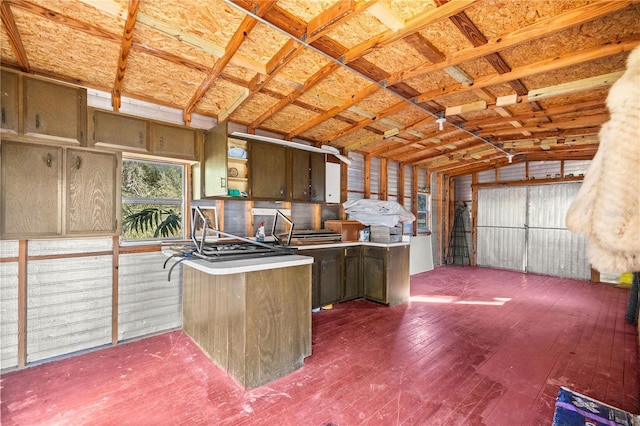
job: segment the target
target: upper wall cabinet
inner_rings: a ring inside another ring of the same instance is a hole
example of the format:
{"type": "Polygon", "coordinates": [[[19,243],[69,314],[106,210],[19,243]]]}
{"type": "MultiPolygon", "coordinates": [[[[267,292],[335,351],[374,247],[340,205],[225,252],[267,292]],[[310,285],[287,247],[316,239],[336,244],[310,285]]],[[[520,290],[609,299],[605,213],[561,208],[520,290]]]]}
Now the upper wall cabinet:
{"type": "Polygon", "coordinates": [[[62,235],[62,229],[61,217],[62,211],[62,148],[54,146],[2,141],[1,150],[1,201],[2,211],[0,219],[2,237],[6,239],[17,239],[28,236],[33,237],[40,237],[62,235]]]}
{"type": "Polygon", "coordinates": [[[43,238],[80,236],[117,235],[119,231],[120,197],[119,153],[97,151],[84,148],[62,147],[53,145],[3,140],[1,144],[2,157],[0,195],[1,199],[0,236],[5,239],[43,238]]]}
{"type": "Polygon", "coordinates": [[[193,180],[193,187],[200,186],[204,197],[221,196],[227,195],[227,128],[226,123],[222,123],[206,132],[203,153],[201,160],[202,168],[199,174],[202,180],[193,180]]]}
{"type": "Polygon", "coordinates": [[[287,154],[286,147],[270,143],[256,142],[251,142],[251,154],[249,160],[249,167],[251,191],[251,198],[275,200],[286,200],[288,195],[287,190],[287,154]]]}
{"type": "Polygon", "coordinates": [[[150,153],[149,144],[149,121],[139,118],[90,108],[89,131],[90,133],[89,144],[96,147],[113,148],[121,149],[125,151],[129,151],[145,153],[150,153]]]}
{"type": "Polygon", "coordinates": [[[119,198],[119,192],[116,187],[120,181],[118,173],[118,159],[117,154],[70,148],[66,150],[65,192],[66,196],[66,234],[70,235],[85,234],[105,234],[112,235],[117,233],[118,224],[119,198]]]}
{"type": "Polygon", "coordinates": [[[12,134],[17,134],[19,130],[18,124],[19,110],[19,75],[2,70],[1,72],[0,93],[1,117],[0,129],[4,132],[12,134]]]}
{"type": "Polygon", "coordinates": [[[291,162],[292,178],[291,182],[292,192],[292,200],[297,201],[311,201],[320,202],[325,201],[325,158],[324,154],[311,152],[297,149],[292,149],[291,162]]]}
{"type": "Polygon", "coordinates": [[[153,153],[162,156],[166,156],[191,160],[196,160],[197,156],[196,152],[197,134],[197,130],[193,129],[151,122],[151,145],[153,153]]]}
{"type": "Polygon", "coordinates": [[[82,145],[86,143],[86,118],[87,106],[86,89],[52,82],[31,77],[23,76],[23,109],[24,131],[25,136],[29,136],[82,145]]]}

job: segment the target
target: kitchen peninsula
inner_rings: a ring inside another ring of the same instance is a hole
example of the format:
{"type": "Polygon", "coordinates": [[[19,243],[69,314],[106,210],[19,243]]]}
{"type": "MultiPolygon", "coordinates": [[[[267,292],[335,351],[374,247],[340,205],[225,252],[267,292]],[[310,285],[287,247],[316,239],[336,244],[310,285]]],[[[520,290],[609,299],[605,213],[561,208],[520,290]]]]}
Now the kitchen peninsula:
{"type": "Polygon", "coordinates": [[[251,388],[263,385],[302,367],[304,358],[311,354],[311,265],[314,259],[304,256],[287,255],[256,259],[235,260],[213,263],[201,259],[185,260],[183,271],[183,329],[204,352],[220,367],[244,387],[251,388]]]}
{"type": "Polygon", "coordinates": [[[250,388],[261,386],[302,367],[304,358],[311,355],[311,309],[360,297],[392,306],[409,301],[409,240],[396,243],[349,242],[297,245],[298,254],[217,262],[194,258],[183,262],[183,329],[214,362],[244,387],[250,388]]]}

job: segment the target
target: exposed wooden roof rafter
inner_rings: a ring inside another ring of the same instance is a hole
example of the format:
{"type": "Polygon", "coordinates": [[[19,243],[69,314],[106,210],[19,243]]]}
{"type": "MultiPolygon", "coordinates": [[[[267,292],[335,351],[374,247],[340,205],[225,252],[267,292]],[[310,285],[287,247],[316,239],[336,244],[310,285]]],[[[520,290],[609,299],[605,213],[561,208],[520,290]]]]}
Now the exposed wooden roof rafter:
{"type": "Polygon", "coordinates": [[[16,26],[14,17],[9,4],[6,0],[0,3],[0,14],[2,22],[4,25],[12,48],[18,60],[19,65],[22,71],[27,72],[31,71],[28,58],[18,30],[16,26]]]}
{"type": "Polygon", "coordinates": [[[129,0],[127,17],[123,32],[123,37],[118,62],[114,86],[112,90],[112,105],[115,112],[119,111],[121,104],[121,91],[126,69],[127,62],[132,42],[137,15],[139,7],[139,0],[129,0]]]}

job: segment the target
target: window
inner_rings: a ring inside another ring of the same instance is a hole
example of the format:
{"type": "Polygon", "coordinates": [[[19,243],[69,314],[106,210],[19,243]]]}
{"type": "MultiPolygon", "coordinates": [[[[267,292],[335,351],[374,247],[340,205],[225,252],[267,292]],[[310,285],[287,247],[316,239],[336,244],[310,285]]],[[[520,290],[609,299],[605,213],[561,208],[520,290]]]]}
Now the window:
{"type": "Polygon", "coordinates": [[[426,193],[417,193],[417,216],[416,220],[417,224],[417,233],[425,233],[430,231],[430,216],[429,212],[430,200],[430,194],[426,193]]]}
{"type": "Polygon", "coordinates": [[[127,159],[123,159],[122,176],[122,239],[127,240],[139,240],[183,238],[184,222],[184,214],[185,174],[183,165],[168,163],[127,159]]]}

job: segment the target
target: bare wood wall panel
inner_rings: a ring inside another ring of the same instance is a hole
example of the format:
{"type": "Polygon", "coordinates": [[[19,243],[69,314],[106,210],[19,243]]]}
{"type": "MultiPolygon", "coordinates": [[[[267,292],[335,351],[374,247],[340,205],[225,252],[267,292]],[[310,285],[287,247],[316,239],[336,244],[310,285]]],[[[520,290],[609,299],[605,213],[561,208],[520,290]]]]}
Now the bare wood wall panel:
{"type": "MultiPolygon", "coordinates": [[[[0,263],[0,343],[0,369],[4,369],[18,366],[18,261],[13,262],[4,262],[0,263]]],[[[16,258],[18,255],[18,246],[17,241],[0,241],[0,257],[5,258],[16,258]]]]}
{"type": "Polygon", "coordinates": [[[29,261],[27,283],[27,362],[32,362],[78,351],[97,347],[111,342],[112,256],[95,256],[91,257],[29,261]]]}
{"type": "Polygon", "coordinates": [[[174,263],[170,260],[166,269],[161,268],[167,257],[159,252],[148,253],[121,254],[119,259],[118,286],[118,340],[124,340],[173,329],[180,328],[182,324],[181,299],[182,266],[178,265],[171,273],[171,282],[167,280],[169,267],[174,263]]]}

